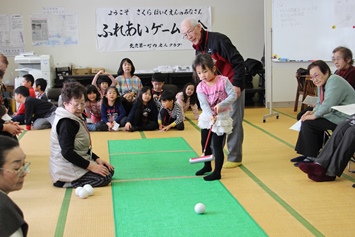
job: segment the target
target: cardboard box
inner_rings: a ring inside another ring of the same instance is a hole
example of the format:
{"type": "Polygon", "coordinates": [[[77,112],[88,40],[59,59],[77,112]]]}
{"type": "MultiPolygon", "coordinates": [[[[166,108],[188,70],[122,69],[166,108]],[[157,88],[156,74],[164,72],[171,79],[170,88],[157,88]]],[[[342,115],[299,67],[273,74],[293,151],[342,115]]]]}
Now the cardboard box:
{"type": "Polygon", "coordinates": [[[92,68],[91,71],[92,74],[95,74],[99,72],[100,71],[106,72],[105,71],[105,69],[103,68],[92,68]]]}
{"type": "Polygon", "coordinates": [[[86,75],[91,74],[91,68],[85,67],[87,68],[72,68],[72,75],[86,75]]]}

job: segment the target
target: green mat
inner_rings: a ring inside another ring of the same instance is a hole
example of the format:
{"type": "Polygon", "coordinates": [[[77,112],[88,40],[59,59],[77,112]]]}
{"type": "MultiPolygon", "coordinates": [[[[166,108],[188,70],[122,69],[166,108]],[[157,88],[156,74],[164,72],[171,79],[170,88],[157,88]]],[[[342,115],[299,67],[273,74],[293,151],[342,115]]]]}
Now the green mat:
{"type": "Polygon", "coordinates": [[[131,179],[161,178],[165,177],[182,176],[193,176],[198,169],[202,168],[203,164],[190,164],[189,161],[190,158],[198,156],[184,139],[180,137],[175,138],[140,139],[136,140],[113,140],[109,141],[109,151],[111,163],[115,168],[115,174],[114,179],[124,180],[131,179]]]}
{"type": "Polygon", "coordinates": [[[125,181],[112,183],[113,202],[116,236],[152,237],[169,236],[191,236],[195,237],[204,236],[266,236],[265,232],[255,222],[237,201],[219,181],[207,182],[200,178],[192,177],[188,178],[182,176],[193,176],[195,171],[200,168],[201,164],[192,165],[188,163],[189,158],[197,156],[183,138],[169,138],[167,139],[148,139],[121,141],[109,141],[109,147],[111,163],[115,166],[115,179],[124,179],[125,181]],[[205,204],[206,210],[205,214],[199,215],[194,212],[194,205],[199,202],[205,204]],[[166,179],[134,180],[141,178],[160,178],[166,179]]]}

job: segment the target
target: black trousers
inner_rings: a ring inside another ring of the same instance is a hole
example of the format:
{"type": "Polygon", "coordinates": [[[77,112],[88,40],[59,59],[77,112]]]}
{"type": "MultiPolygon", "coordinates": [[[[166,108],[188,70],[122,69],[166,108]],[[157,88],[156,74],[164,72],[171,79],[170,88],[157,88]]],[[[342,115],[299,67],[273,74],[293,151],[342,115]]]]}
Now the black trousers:
{"type": "Polygon", "coordinates": [[[337,125],[324,118],[318,118],[314,120],[307,120],[302,123],[295,149],[298,153],[306,156],[313,157],[317,157],[319,151],[323,145],[324,137],[324,132],[328,130],[334,131],[337,125]]]}
{"type": "MultiPolygon", "coordinates": [[[[215,158],[215,169],[213,173],[220,174],[223,165],[224,159],[223,147],[224,147],[226,137],[226,133],[220,136],[212,132],[211,132],[210,136],[207,142],[207,147],[206,145],[206,141],[208,137],[208,135],[209,129],[201,129],[201,140],[202,150],[204,150],[205,145],[206,146],[205,154],[205,155],[209,155],[213,154],[215,158]]],[[[211,161],[207,162],[205,162],[205,166],[211,164],[211,161]]]]}
{"type": "MultiPolygon", "coordinates": [[[[160,109],[160,113],[162,120],[162,124],[163,126],[167,126],[174,122],[175,120],[175,118],[170,117],[170,116],[166,109],[162,109],[161,111],[160,109]]],[[[184,130],[184,122],[182,121],[181,123],[177,124],[176,124],[175,128],[178,130],[184,130]]]]}
{"type": "Polygon", "coordinates": [[[150,131],[158,129],[159,125],[158,126],[157,117],[155,121],[149,120],[145,117],[143,115],[143,109],[141,108],[137,108],[134,112],[134,114],[133,119],[131,123],[135,130],[140,131],[150,131]]]}

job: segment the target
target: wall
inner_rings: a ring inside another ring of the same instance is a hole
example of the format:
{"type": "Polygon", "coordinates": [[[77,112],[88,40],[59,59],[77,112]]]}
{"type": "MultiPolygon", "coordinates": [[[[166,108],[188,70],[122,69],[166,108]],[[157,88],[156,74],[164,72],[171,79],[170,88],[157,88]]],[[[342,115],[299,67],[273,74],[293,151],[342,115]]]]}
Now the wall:
{"type": "Polygon", "coordinates": [[[327,61],[331,60],[331,53],[335,47],[342,45],[347,47],[353,51],[355,50],[355,41],[350,39],[355,39],[355,34],[354,27],[355,15],[352,13],[355,8],[355,0],[310,0],[273,0],[272,18],[273,32],[273,53],[282,58],[286,58],[290,60],[314,60],[319,59],[327,61]]]}
{"type": "MultiPolygon", "coordinates": [[[[272,101],[272,105],[276,107],[281,106],[293,106],[296,94],[297,82],[295,76],[297,69],[301,67],[306,68],[309,63],[295,62],[289,62],[285,63],[277,62],[272,62],[271,57],[272,59],[272,0],[264,0],[264,12],[265,18],[264,25],[265,31],[264,33],[266,49],[265,54],[266,88],[266,101],[269,108],[272,101]]],[[[333,72],[335,71],[334,63],[329,62],[328,64],[333,72]]],[[[333,53],[329,52],[330,58],[333,53]]],[[[293,45],[289,45],[289,47],[293,47],[293,45]]]]}
{"type": "MultiPolygon", "coordinates": [[[[221,32],[229,36],[232,41],[245,58],[254,58],[260,60],[263,53],[264,41],[263,32],[264,12],[262,0],[225,0],[215,1],[211,0],[199,1],[194,1],[182,0],[178,2],[156,1],[148,0],[126,1],[104,0],[99,1],[77,0],[73,1],[65,0],[60,1],[48,0],[33,0],[29,1],[17,0],[1,0],[0,14],[12,14],[21,13],[24,19],[25,27],[24,31],[25,47],[25,51],[33,51],[37,54],[52,54],[55,65],[59,65],[72,64],[76,66],[99,67],[104,67],[108,71],[113,73],[116,72],[122,58],[126,57],[130,58],[134,62],[136,69],[151,69],[160,65],[190,65],[194,57],[194,50],[170,51],[132,52],[118,52],[100,53],[96,51],[95,30],[95,9],[105,7],[145,7],[164,6],[168,7],[197,6],[212,6],[212,27],[213,31],[221,32]],[[79,37],[79,45],[75,46],[49,47],[32,47],[30,19],[31,14],[42,12],[42,7],[64,7],[67,13],[78,13],[79,37]]],[[[13,84],[13,79],[18,73],[14,71],[17,66],[13,61],[13,57],[9,57],[10,65],[5,75],[4,81],[9,84],[13,84]]]]}

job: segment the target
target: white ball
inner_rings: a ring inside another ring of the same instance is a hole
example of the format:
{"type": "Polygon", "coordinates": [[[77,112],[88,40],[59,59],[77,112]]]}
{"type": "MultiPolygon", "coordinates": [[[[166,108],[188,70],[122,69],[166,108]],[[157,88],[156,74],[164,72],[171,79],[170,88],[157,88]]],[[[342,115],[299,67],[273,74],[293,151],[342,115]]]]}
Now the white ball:
{"type": "Polygon", "coordinates": [[[195,212],[198,214],[203,214],[205,211],[205,205],[201,203],[197,203],[194,208],[195,212]]]}
{"type": "Polygon", "coordinates": [[[76,197],[77,196],[79,196],[79,193],[82,188],[83,187],[77,187],[75,190],[76,197]]]}
{"type": "Polygon", "coordinates": [[[79,192],[79,197],[83,199],[87,198],[89,195],[88,191],[86,189],[82,188],[79,192]]]}
{"type": "Polygon", "coordinates": [[[86,192],[87,190],[90,196],[94,194],[94,189],[90,184],[86,184],[86,186],[85,184],[83,188],[86,189],[86,192]]]}

